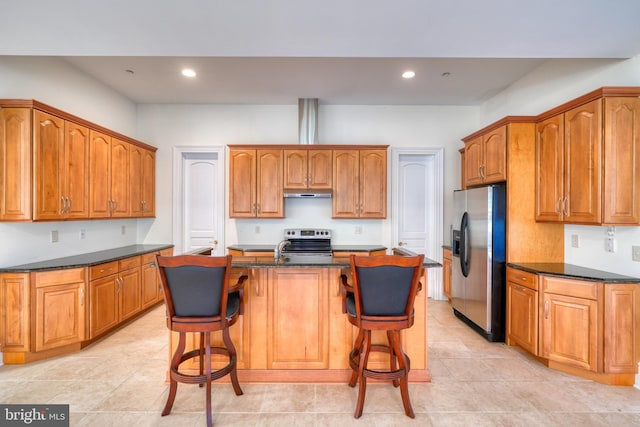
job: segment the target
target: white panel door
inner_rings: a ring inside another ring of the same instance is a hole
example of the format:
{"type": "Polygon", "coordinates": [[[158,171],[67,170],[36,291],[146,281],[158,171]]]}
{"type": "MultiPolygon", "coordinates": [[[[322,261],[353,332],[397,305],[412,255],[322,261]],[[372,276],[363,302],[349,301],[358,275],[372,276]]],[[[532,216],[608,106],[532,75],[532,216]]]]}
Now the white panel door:
{"type": "Polygon", "coordinates": [[[186,147],[174,147],[173,204],[173,228],[174,254],[181,254],[201,248],[212,247],[212,255],[224,255],[224,216],[225,212],[224,197],[225,178],[224,173],[224,147],[188,146],[186,147]]]}
{"type": "Polygon", "coordinates": [[[216,206],[217,194],[221,186],[217,181],[219,164],[215,153],[189,153],[184,155],[184,166],[183,170],[184,176],[184,251],[190,251],[200,248],[212,246],[217,247],[217,236],[218,210],[216,206]]]}
{"type": "MultiPolygon", "coordinates": [[[[416,253],[423,254],[428,258],[441,262],[442,255],[443,229],[442,219],[443,215],[443,149],[434,148],[421,149],[393,149],[392,217],[393,239],[392,246],[407,249],[416,253]]],[[[442,299],[442,273],[440,268],[433,268],[428,270],[428,296],[437,299],[442,299]]]]}

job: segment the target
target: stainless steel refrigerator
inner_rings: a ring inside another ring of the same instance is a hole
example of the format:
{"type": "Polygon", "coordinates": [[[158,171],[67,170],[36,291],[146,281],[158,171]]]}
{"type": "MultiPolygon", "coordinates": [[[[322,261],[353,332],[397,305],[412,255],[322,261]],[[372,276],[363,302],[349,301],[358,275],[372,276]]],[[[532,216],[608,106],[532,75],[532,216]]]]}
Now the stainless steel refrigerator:
{"type": "Polygon", "coordinates": [[[490,341],[505,341],[505,300],[506,296],[505,263],[505,247],[506,187],[502,185],[492,185],[484,187],[455,191],[453,200],[452,243],[452,303],[454,314],[490,341]]]}

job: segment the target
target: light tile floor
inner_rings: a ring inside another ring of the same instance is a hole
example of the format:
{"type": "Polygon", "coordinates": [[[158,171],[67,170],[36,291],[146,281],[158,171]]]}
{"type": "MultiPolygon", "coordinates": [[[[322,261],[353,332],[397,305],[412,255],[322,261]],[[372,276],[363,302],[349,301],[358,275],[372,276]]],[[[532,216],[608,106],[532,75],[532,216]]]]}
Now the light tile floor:
{"type": "MultiPolygon", "coordinates": [[[[369,384],[363,415],[359,420],[353,418],[357,390],[341,384],[242,384],[244,395],[236,397],[230,384],[215,384],[213,392],[213,421],[216,426],[531,426],[640,426],[640,390],[632,387],[607,386],[557,372],[544,367],[520,350],[501,343],[489,343],[452,315],[451,305],[442,301],[429,301],[428,334],[429,361],[432,383],[410,385],[410,393],[416,417],[413,421],[404,415],[399,390],[385,384],[369,384]]],[[[165,382],[168,349],[163,307],[158,307],[113,335],[77,353],[26,365],[0,366],[0,403],[70,403],[71,426],[201,426],[205,424],[204,407],[204,389],[190,385],[180,385],[171,415],[161,418],[160,413],[166,401],[168,386],[165,382]]]]}

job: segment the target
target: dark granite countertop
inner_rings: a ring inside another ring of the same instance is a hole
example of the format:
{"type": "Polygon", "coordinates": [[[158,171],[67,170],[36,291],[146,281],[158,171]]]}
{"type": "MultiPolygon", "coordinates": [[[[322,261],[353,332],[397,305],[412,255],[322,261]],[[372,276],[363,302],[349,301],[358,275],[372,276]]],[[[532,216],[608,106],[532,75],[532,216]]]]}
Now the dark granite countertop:
{"type": "MultiPolygon", "coordinates": [[[[238,256],[232,258],[232,266],[239,268],[267,268],[272,267],[283,268],[317,268],[321,267],[336,268],[346,268],[350,267],[350,259],[346,257],[320,256],[301,255],[295,256],[287,257],[276,260],[272,257],[264,257],[238,256]]],[[[423,265],[426,268],[437,267],[441,267],[441,264],[425,257],[423,265]]]]}
{"type": "Polygon", "coordinates": [[[560,263],[508,263],[507,266],[532,273],[591,281],[596,281],[608,283],[636,283],[640,284],[640,278],[622,275],[605,271],[587,268],[570,264],[560,263]]]}
{"type": "Polygon", "coordinates": [[[90,266],[113,261],[173,247],[173,244],[139,244],[100,251],[53,259],[31,263],[8,267],[0,267],[0,273],[5,272],[29,272],[75,268],[90,266]]]}
{"type": "MultiPolygon", "coordinates": [[[[386,250],[386,246],[376,245],[332,245],[332,250],[338,252],[370,252],[382,250],[386,250]]],[[[235,244],[227,247],[229,249],[247,252],[273,252],[276,244],[271,245],[263,244],[235,244]]]]}

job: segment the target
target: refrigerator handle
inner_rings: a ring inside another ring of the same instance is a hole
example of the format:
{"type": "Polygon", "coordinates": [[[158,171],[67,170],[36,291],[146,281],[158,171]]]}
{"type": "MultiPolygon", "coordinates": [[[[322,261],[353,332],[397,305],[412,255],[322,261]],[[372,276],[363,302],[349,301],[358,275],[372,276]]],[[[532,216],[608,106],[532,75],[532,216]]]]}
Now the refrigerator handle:
{"type": "Polygon", "coordinates": [[[460,239],[460,259],[461,271],[464,277],[467,277],[469,273],[469,234],[468,213],[464,212],[461,220],[460,231],[461,234],[460,239]]]}

